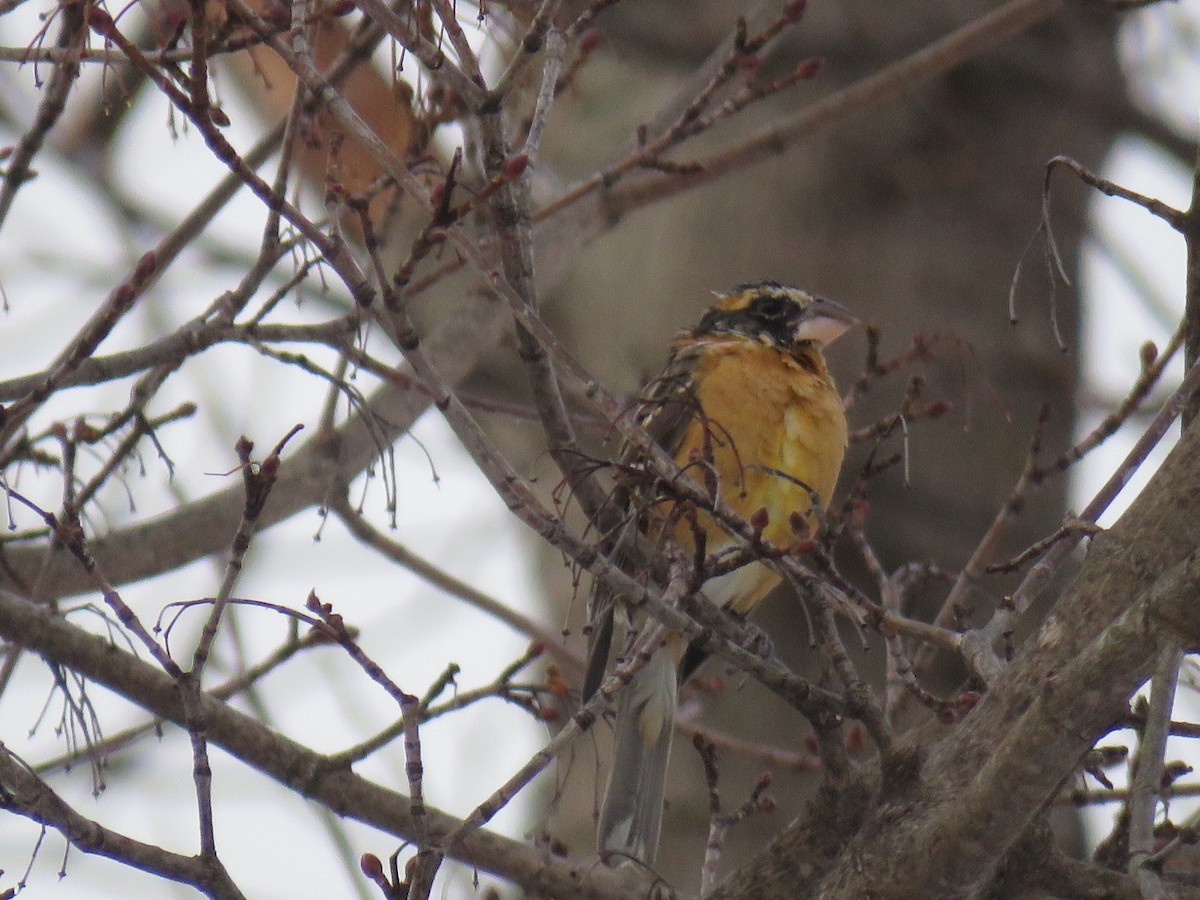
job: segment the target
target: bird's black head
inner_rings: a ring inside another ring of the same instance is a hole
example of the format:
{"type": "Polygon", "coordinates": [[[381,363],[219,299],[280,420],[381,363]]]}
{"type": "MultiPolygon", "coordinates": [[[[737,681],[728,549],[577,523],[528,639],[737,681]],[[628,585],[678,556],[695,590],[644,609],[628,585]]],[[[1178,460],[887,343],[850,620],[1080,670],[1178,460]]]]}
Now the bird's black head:
{"type": "Polygon", "coordinates": [[[820,347],[827,346],[857,321],[847,310],[832,301],[817,297],[774,281],[740,285],[730,292],[719,296],[718,300],[704,315],[693,333],[696,337],[724,334],[738,335],[789,350],[808,344],[820,347]]]}

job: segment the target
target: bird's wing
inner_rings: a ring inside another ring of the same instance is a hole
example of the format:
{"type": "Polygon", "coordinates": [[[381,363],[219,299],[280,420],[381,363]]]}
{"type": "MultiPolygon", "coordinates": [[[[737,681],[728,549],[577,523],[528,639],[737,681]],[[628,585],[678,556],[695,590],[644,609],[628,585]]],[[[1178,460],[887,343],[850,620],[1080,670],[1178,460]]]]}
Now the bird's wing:
{"type": "MultiPolygon", "coordinates": [[[[663,372],[644,390],[637,407],[638,422],[663,449],[674,455],[688,425],[698,412],[695,379],[697,355],[694,351],[681,351],[674,353],[663,372]]],[[[635,448],[627,446],[623,454],[623,462],[634,465],[641,454],[635,448]]]]}
{"type": "MultiPolygon", "coordinates": [[[[679,351],[673,354],[663,372],[644,389],[634,411],[639,423],[659,445],[673,455],[696,411],[695,381],[695,353],[679,351]]],[[[622,512],[621,526],[601,543],[607,557],[625,572],[634,571],[632,549],[638,535],[645,532],[647,525],[646,511],[654,504],[652,481],[641,476],[643,453],[634,445],[626,443],[619,456],[618,483],[612,501],[622,512]]],[[[614,614],[617,597],[603,584],[597,581],[589,606],[589,649],[582,696],[585,703],[600,685],[607,668],[614,632],[614,614]]]]}

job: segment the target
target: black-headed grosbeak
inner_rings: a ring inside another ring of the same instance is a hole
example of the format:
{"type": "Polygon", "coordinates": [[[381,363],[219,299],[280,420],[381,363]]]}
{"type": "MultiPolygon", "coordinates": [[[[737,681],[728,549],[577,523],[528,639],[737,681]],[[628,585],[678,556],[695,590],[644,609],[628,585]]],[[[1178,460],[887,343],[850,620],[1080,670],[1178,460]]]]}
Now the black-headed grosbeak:
{"type": "MultiPolygon", "coordinates": [[[[719,297],[694,329],[677,335],[666,371],[649,385],[636,407],[640,423],[699,483],[715,484],[719,494],[741,517],[763,523],[762,538],[773,546],[786,548],[796,541],[797,516],[815,530],[814,496],[824,509],[835,486],[848,438],[842,403],[821,351],[856,321],[838,304],[771,281],[740,286],[719,297]]],[[[618,696],[615,726],[615,753],[598,830],[599,850],[652,863],[656,851],[678,684],[703,661],[678,635],[670,634],[618,696]]],[[[700,532],[708,555],[736,545],[732,537],[702,510],[684,514],[679,504],[637,484],[636,452],[626,450],[616,500],[627,512],[626,526],[655,541],[669,531],[684,549],[695,554],[700,532]]],[[[706,581],[702,591],[712,602],[739,615],[747,614],[781,579],[758,560],[706,581]]],[[[611,643],[614,597],[598,587],[591,604],[591,658],[584,688],[585,700],[600,684],[611,643]]],[[[621,535],[609,542],[615,560],[627,562],[621,535]]]]}

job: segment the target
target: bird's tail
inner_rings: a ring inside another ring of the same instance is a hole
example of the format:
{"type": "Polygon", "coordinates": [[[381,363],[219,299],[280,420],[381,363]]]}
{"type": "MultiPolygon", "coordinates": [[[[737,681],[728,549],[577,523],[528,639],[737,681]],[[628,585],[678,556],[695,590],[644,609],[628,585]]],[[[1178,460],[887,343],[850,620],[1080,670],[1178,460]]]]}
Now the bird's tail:
{"type": "Polygon", "coordinates": [[[615,725],[615,752],[598,829],[599,852],[632,857],[648,865],[653,863],[660,832],[666,771],[671,743],[678,680],[674,654],[668,646],[660,646],[653,653],[647,663],[619,693],[615,725]]]}

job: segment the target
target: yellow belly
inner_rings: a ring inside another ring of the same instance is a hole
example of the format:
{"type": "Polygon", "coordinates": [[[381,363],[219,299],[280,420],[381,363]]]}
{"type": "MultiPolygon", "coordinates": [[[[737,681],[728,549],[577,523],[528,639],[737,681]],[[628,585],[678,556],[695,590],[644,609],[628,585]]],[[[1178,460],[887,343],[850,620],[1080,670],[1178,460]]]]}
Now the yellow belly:
{"type": "MultiPolygon", "coordinates": [[[[793,513],[801,515],[815,529],[808,487],[818,494],[822,508],[829,503],[842,462],[847,438],[847,427],[841,400],[819,357],[811,359],[808,366],[771,347],[739,341],[710,347],[700,358],[696,374],[697,398],[705,416],[697,417],[686,430],[674,458],[699,481],[705,484],[703,465],[715,468],[722,498],[747,520],[764,508],[769,519],[763,537],[775,546],[786,547],[798,540],[792,526],[793,513]]],[[[714,581],[705,589],[711,599],[744,614],[779,582],[777,576],[759,563],[714,581]]],[[[707,550],[711,553],[729,543],[728,537],[705,515],[700,524],[708,535],[707,550]]],[[[677,537],[686,548],[694,547],[691,525],[683,521],[676,527],[677,537]]]]}

